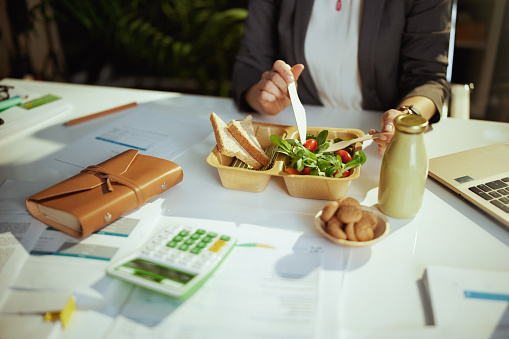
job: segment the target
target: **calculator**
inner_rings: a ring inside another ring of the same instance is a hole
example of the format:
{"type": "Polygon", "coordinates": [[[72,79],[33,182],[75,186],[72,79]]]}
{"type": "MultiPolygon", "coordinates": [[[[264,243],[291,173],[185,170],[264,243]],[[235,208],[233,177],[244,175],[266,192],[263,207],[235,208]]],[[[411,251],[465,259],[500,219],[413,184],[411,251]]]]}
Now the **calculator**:
{"type": "Polygon", "coordinates": [[[199,227],[182,224],[171,224],[160,231],[143,245],[141,249],[106,269],[108,275],[146,288],[181,299],[185,299],[196,291],[210,276],[229,254],[236,243],[236,239],[226,234],[222,234],[199,227]]]}

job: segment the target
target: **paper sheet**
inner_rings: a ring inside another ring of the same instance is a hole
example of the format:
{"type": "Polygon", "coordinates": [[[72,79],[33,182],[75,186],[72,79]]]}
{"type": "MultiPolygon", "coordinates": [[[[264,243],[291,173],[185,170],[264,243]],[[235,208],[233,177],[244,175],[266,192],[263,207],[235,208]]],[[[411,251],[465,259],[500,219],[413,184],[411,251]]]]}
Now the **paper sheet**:
{"type": "Polygon", "coordinates": [[[11,233],[2,233],[0,236],[0,307],[4,304],[8,288],[22,268],[28,257],[28,254],[21,245],[11,233]]]}
{"type": "Polygon", "coordinates": [[[43,166],[65,173],[69,176],[88,166],[97,164],[123,152],[128,149],[138,149],[140,153],[170,160],[184,152],[190,147],[207,136],[211,131],[210,123],[205,124],[201,121],[189,118],[184,114],[174,114],[181,108],[162,105],[148,104],[141,104],[134,108],[130,109],[131,112],[110,123],[93,133],[69,145],[43,162],[43,166]],[[193,131],[192,136],[186,131],[193,131]]]}
{"type": "Polygon", "coordinates": [[[0,234],[2,233],[11,232],[26,250],[27,251],[31,251],[46,227],[43,223],[33,218],[28,212],[12,213],[8,213],[0,212],[0,234]]]}
{"type": "Polygon", "coordinates": [[[426,273],[426,278],[430,296],[435,324],[440,327],[479,327],[496,328],[509,330],[509,271],[480,270],[441,266],[428,266],[426,273]]]}
{"type": "Polygon", "coordinates": [[[19,181],[7,180],[0,185],[0,214],[4,212],[10,212],[14,213],[21,212],[26,212],[25,199],[29,196],[50,186],[49,184],[42,182],[19,181]]]}
{"type": "Polygon", "coordinates": [[[63,309],[71,295],[69,292],[61,291],[48,291],[42,292],[36,291],[14,290],[9,293],[9,296],[2,306],[1,312],[6,313],[39,313],[43,314],[48,311],[58,311],[63,309]]]}
{"type": "Polygon", "coordinates": [[[289,250],[271,249],[256,247],[237,247],[225,263],[200,290],[185,302],[179,302],[159,294],[137,288],[123,312],[118,318],[109,338],[149,337],[154,338],[177,338],[185,336],[189,338],[223,338],[227,337],[250,338],[286,337],[291,338],[308,338],[313,336],[321,253],[296,253],[289,250]]]}
{"type": "Polygon", "coordinates": [[[12,315],[0,315],[0,338],[5,339],[35,339],[33,338],[50,339],[57,338],[61,325],[55,322],[45,322],[42,316],[36,315],[28,315],[24,316],[12,315]]]}
{"type": "Polygon", "coordinates": [[[37,242],[22,270],[12,285],[17,288],[34,289],[66,289],[70,286],[79,293],[94,297],[101,296],[103,284],[108,285],[112,281],[105,278],[104,268],[118,257],[124,256],[133,251],[143,243],[151,233],[159,216],[157,206],[149,204],[133,212],[129,216],[140,221],[128,237],[113,236],[105,234],[94,234],[85,239],[79,240],[69,236],[59,231],[51,230],[45,230],[37,242]]]}

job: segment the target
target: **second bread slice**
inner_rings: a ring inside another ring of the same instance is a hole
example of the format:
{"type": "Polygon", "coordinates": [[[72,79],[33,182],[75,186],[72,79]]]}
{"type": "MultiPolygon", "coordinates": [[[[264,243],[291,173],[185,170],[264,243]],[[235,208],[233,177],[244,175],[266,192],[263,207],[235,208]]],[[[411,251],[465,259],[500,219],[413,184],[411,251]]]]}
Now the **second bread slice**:
{"type": "Polygon", "coordinates": [[[253,157],[232,135],[229,131],[227,124],[216,114],[212,111],[210,118],[213,128],[217,144],[218,149],[221,154],[231,157],[235,157],[247,164],[255,169],[259,169],[263,165],[253,157]]]}
{"type": "Polygon", "coordinates": [[[248,115],[242,121],[233,120],[228,123],[228,130],[231,134],[250,155],[263,165],[266,165],[271,161],[260,145],[255,135],[254,128],[252,122],[252,116],[248,115]]]}

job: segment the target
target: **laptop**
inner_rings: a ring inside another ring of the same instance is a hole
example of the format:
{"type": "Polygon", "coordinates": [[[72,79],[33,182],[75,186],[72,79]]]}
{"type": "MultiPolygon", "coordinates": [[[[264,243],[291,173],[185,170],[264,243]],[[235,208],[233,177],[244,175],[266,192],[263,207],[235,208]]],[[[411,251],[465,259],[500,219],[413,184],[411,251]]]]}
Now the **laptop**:
{"type": "Polygon", "coordinates": [[[446,186],[505,225],[509,227],[509,141],[451,154],[435,158],[429,159],[429,176],[446,186]]]}

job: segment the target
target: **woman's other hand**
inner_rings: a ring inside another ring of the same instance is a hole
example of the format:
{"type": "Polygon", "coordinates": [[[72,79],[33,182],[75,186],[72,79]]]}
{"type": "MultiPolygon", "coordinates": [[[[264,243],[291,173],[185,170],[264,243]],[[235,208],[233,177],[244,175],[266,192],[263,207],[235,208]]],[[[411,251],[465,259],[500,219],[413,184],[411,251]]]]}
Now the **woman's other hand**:
{"type": "MultiPolygon", "coordinates": [[[[381,122],[381,135],[379,139],[374,139],[378,146],[378,152],[383,155],[394,134],[394,120],[398,115],[405,114],[405,110],[391,109],[383,114],[381,122]]],[[[421,114],[426,119],[430,120],[437,111],[434,102],[429,98],[421,96],[413,96],[415,97],[410,97],[404,100],[400,103],[399,107],[406,106],[414,106],[421,114]]],[[[367,133],[372,134],[378,133],[374,128],[367,133]]]]}
{"type": "Polygon", "coordinates": [[[273,65],[272,70],[264,72],[260,81],[249,89],[245,95],[245,99],[252,108],[258,112],[264,114],[275,115],[279,113],[284,109],[291,104],[288,89],[288,85],[292,82],[298,79],[304,68],[303,64],[297,64],[292,67],[282,60],[278,60],[273,65]]]}
{"type": "MultiPolygon", "coordinates": [[[[403,112],[395,109],[390,109],[384,113],[381,122],[382,127],[381,128],[381,133],[380,137],[374,140],[378,145],[378,152],[382,155],[384,154],[385,150],[389,144],[394,134],[394,119],[399,115],[403,114],[403,112]]],[[[373,134],[380,133],[372,128],[368,133],[373,134]]]]}

